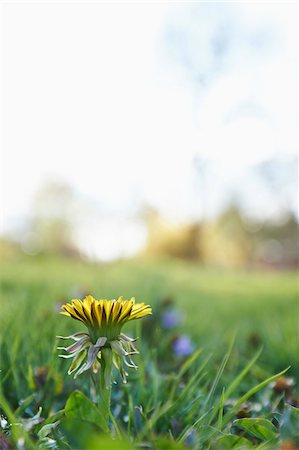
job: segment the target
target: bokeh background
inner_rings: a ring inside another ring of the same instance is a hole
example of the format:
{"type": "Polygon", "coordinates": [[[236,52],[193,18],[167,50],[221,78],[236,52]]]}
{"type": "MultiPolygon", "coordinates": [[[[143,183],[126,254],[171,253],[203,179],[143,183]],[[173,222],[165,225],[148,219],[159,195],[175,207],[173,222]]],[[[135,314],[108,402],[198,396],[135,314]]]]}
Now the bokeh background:
{"type": "Polygon", "coordinates": [[[136,257],[173,257],[219,267],[271,269],[293,269],[298,266],[297,153],[297,6],[295,2],[183,3],[59,3],[42,2],[3,2],[3,124],[1,257],[56,255],[96,262],[136,257]]]}

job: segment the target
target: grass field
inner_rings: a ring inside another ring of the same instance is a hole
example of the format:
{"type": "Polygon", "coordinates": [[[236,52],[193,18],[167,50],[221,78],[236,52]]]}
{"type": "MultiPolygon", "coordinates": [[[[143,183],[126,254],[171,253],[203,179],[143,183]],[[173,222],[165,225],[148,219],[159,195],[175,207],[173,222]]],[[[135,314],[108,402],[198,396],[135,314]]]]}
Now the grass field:
{"type": "Polygon", "coordinates": [[[291,385],[298,371],[298,285],[296,273],[230,271],[203,268],[195,264],[172,261],[124,261],[108,264],[90,264],[67,260],[36,258],[20,259],[2,263],[1,340],[1,396],[2,412],[5,421],[0,438],[0,448],[75,448],[132,449],[138,447],[158,449],[207,448],[277,448],[296,444],[297,398],[291,385]],[[58,314],[60,303],[78,296],[78,291],[92,294],[97,298],[132,297],[153,305],[153,316],[128,326],[126,330],[128,334],[139,337],[138,371],[129,370],[129,382],[126,386],[119,383],[113,387],[111,409],[116,422],[110,424],[113,441],[102,430],[88,406],[90,391],[88,374],[74,380],[67,374],[68,362],[58,358],[56,335],[65,335],[81,330],[80,324],[58,314]],[[182,334],[190,337],[194,352],[189,357],[176,354],[173,349],[173,342],[182,334]],[[182,321],[172,329],[162,327],[163,308],[171,308],[182,321]],[[271,377],[290,366],[286,376],[292,380],[278,379],[287,385],[280,390],[271,377]],[[41,418],[34,417],[41,406],[41,418]],[[75,390],[80,390],[86,397],[82,397],[75,390]]]}

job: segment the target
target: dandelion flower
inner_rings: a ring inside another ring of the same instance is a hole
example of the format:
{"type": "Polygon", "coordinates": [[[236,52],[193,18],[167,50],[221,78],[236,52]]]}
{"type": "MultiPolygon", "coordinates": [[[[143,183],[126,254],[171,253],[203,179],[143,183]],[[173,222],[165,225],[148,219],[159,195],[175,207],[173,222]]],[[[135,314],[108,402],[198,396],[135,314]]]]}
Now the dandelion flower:
{"type": "Polygon", "coordinates": [[[131,359],[131,355],[138,353],[133,343],[136,340],[127,336],[121,332],[123,325],[127,322],[141,318],[152,313],[151,307],[142,303],[136,303],[134,297],[129,300],[125,300],[121,297],[109,300],[105,299],[96,300],[89,294],[84,300],[74,299],[69,303],[63,305],[61,314],[71,317],[83,323],[87,328],[88,332],[79,332],[66,337],[57,336],[62,339],[71,339],[75,342],[67,347],[59,347],[59,349],[64,350],[67,354],[58,355],[64,358],[74,358],[68,370],[68,374],[75,372],[74,378],[86,371],[90,369],[96,374],[100,368],[104,375],[106,388],[110,385],[112,366],[113,365],[118,369],[125,383],[127,374],[124,368],[124,364],[130,367],[138,368],[131,359]]]}

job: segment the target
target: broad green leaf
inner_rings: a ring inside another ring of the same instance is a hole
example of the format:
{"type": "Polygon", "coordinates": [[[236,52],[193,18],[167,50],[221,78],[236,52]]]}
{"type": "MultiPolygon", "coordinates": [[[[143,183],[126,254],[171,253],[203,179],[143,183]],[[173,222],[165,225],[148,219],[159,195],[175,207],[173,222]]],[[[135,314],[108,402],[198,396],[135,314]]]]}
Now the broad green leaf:
{"type": "Polygon", "coordinates": [[[236,448],[239,450],[242,449],[246,450],[252,448],[253,448],[253,446],[251,442],[247,439],[241,436],[234,435],[232,434],[226,434],[222,436],[217,441],[217,449],[230,450],[236,448]]]}
{"type": "Polygon", "coordinates": [[[244,430],[252,435],[257,438],[263,441],[272,441],[278,439],[278,434],[277,430],[270,420],[262,418],[245,418],[241,419],[238,419],[233,422],[233,425],[244,430]]]}
{"type": "Polygon", "coordinates": [[[74,391],[69,397],[66,403],[65,408],[65,415],[70,418],[77,419],[93,423],[100,427],[105,433],[109,431],[104,415],[89,398],[85,396],[82,392],[78,391],[74,391]]]}
{"type": "Polygon", "coordinates": [[[173,439],[169,439],[168,437],[158,437],[153,440],[154,446],[154,448],[161,450],[185,450],[186,448],[186,446],[177,442],[176,443],[173,439]]]}
{"type": "MultiPolygon", "coordinates": [[[[114,439],[109,436],[105,435],[97,435],[93,434],[88,440],[86,447],[86,449],[91,450],[100,450],[98,449],[107,450],[134,450],[137,448],[131,443],[124,439],[114,439]]],[[[180,450],[182,449],[177,449],[180,450]]]]}
{"type": "Polygon", "coordinates": [[[108,436],[108,433],[103,433],[99,432],[99,427],[94,423],[89,421],[83,420],[77,416],[76,418],[70,417],[64,417],[60,422],[58,433],[55,434],[55,438],[59,444],[58,448],[62,450],[68,450],[72,449],[77,450],[95,450],[102,447],[97,446],[93,447],[89,445],[89,441],[93,435],[98,435],[100,439],[100,436],[108,436]],[[60,444],[64,441],[64,445],[60,444]],[[65,446],[66,442],[68,446],[65,446]]]}

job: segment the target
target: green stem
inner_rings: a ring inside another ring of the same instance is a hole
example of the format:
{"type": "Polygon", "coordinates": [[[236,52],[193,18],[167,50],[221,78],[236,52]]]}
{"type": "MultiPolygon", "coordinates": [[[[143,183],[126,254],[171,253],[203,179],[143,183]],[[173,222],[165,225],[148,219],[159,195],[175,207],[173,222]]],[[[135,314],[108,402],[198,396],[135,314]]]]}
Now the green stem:
{"type": "Polygon", "coordinates": [[[112,357],[112,353],[110,349],[102,349],[102,357],[100,373],[100,381],[98,391],[98,408],[102,411],[106,421],[107,425],[109,426],[109,420],[111,413],[110,409],[111,393],[111,387],[112,357]]]}
{"type": "Polygon", "coordinates": [[[105,372],[104,364],[101,365],[100,382],[99,396],[98,403],[98,407],[103,411],[107,424],[108,425],[110,413],[110,408],[111,390],[111,386],[107,387],[106,387],[105,383],[104,370],[105,372]]]}

